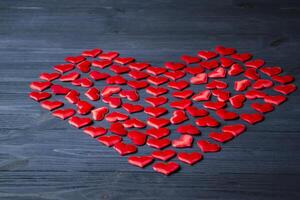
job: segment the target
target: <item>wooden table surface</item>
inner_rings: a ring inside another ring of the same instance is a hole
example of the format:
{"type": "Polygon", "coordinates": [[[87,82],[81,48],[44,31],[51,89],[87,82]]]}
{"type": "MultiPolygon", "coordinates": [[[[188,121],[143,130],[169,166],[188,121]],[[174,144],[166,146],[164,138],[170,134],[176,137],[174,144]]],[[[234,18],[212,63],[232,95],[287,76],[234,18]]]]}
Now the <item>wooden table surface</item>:
{"type": "Polygon", "coordinates": [[[281,66],[285,72],[295,75],[297,86],[300,79],[299,56],[300,46],[300,1],[248,1],[244,0],[194,1],[181,1],[159,0],[152,1],[72,0],[41,0],[2,0],[0,4],[0,172],[0,199],[6,200],[107,199],[179,199],[238,199],[300,199],[300,148],[299,108],[300,96],[298,91],[290,95],[288,101],[267,116],[265,121],[249,128],[247,132],[224,146],[222,152],[211,155],[193,167],[183,166],[181,172],[168,177],[156,173],[149,167],[143,170],[128,164],[126,158],[121,158],[112,150],[103,146],[80,131],[70,127],[67,123],[54,118],[46,111],[41,109],[37,103],[28,99],[29,83],[37,78],[40,73],[61,62],[65,56],[79,54],[82,50],[97,47],[107,50],[116,50],[125,56],[132,56],[160,66],[165,60],[177,60],[181,54],[192,54],[202,49],[212,49],[219,44],[236,48],[241,52],[250,52],[266,60],[268,64],[281,66]]]}

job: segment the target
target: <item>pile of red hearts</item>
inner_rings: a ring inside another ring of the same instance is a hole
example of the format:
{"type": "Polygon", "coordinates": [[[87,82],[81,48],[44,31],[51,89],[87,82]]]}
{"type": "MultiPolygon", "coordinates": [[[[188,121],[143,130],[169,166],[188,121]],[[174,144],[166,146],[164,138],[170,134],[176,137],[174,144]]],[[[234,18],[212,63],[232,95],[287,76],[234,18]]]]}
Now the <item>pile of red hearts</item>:
{"type": "Polygon", "coordinates": [[[233,48],[217,46],[214,51],[199,51],[196,56],[183,55],[180,62],[166,62],[163,67],[152,66],[145,62],[137,62],[133,57],[120,57],[118,52],[104,52],[100,49],[86,50],[79,55],[65,58],[66,63],[60,64],[53,67],[53,71],[39,74],[41,80],[32,82],[29,87],[33,90],[28,96],[40,103],[41,107],[52,112],[52,115],[63,120],[68,119],[68,123],[94,138],[107,147],[111,147],[122,156],[128,155],[128,163],[143,168],[152,164],[153,170],[168,175],[178,170],[182,164],[192,165],[200,161],[206,153],[217,152],[221,150],[221,144],[230,141],[245,131],[248,124],[252,125],[262,121],[265,113],[273,111],[275,107],[287,100],[286,96],[296,90],[296,86],[291,83],[295,79],[289,75],[282,75],[282,68],[277,66],[265,66],[265,60],[255,58],[249,53],[239,53],[233,48]],[[138,154],[134,155],[143,146],[150,149],[149,153],[142,155],[138,154]],[[62,109],[65,104],[70,105],[62,109]]]}

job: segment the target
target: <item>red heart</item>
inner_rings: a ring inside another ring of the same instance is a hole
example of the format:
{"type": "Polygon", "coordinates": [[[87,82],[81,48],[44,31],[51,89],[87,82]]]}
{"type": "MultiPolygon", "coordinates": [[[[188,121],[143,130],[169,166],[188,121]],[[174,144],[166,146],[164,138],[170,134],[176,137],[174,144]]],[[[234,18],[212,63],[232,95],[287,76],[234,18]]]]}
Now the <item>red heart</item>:
{"type": "Polygon", "coordinates": [[[146,71],[151,74],[155,75],[156,76],[162,74],[168,70],[165,68],[159,67],[155,67],[151,66],[149,67],[148,67],[146,71]]]}
{"type": "Polygon", "coordinates": [[[146,127],[146,124],[140,120],[139,120],[135,118],[131,118],[123,122],[124,127],[127,128],[142,128],[146,127]]]}
{"type": "Polygon", "coordinates": [[[75,67],[74,65],[70,64],[58,64],[60,65],[56,65],[52,68],[55,70],[61,73],[64,73],[74,69],[75,67]]]}
{"type": "Polygon", "coordinates": [[[92,120],[89,118],[85,118],[87,117],[82,118],[75,116],[73,116],[69,118],[69,124],[70,124],[75,127],[78,128],[80,128],[88,125],[92,123],[92,120]]]}
{"type": "Polygon", "coordinates": [[[264,101],[267,103],[276,104],[274,105],[279,105],[288,99],[284,96],[280,95],[275,95],[273,96],[266,96],[264,97],[264,101]]]}
{"type": "Polygon", "coordinates": [[[228,85],[226,85],[228,84],[222,81],[214,80],[206,84],[206,88],[209,89],[223,89],[227,88],[228,85]]]}
{"type": "Polygon", "coordinates": [[[40,105],[44,108],[51,111],[60,107],[64,105],[64,103],[59,101],[55,101],[45,100],[46,101],[42,101],[40,105]]]}
{"type": "Polygon", "coordinates": [[[139,99],[139,94],[134,90],[123,90],[119,93],[120,97],[125,98],[126,98],[130,101],[138,101],[139,99]]]}
{"type": "Polygon", "coordinates": [[[83,56],[68,56],[70,57],[66,57],[65,60],[67,62],[69,62],[73,64],[76,64],[80,62],[85,60],[85,57],[83,56]]]}
{"type": "Polygon", "coordinates": [[[128,74],[129,76],[137,80],[144,79],[148,77],[149,75],[148,73],[141,71],[135,70],[131,70],[128,74]]]}
{"type": "Polygon", "coordinates": [[[115,75],[117,76],[111,76],[106,79],[106,83],[109,84],[115,84],[122,85],[127,83],[127,80],[121,76],[119,75],[115,75]]]}
{"type": "Polygon", "coordinates": [[[158,139],[154,138],[148,138],[147,143],[148,146],[158,149],[162,149],[170,145],[171,143],[171,141],[167,138],[158,139]]]}
{"type": "Polygon", "coordinates": [[[222,132],[228,132],[235,136],[237,136],[244,132],[246,129],[245,125],[241,124],[235,124],[233,125],[226,125],[222,127],[222,132]]]}
{"type": "Polygon", "coordinates": [[[110,68],[110,70],[117,74],[121,74],[126,73],[130,71],[130,68],[126,66],[115,65],[111,65],[110,68]]]}
{"type": "Polygon", "coordinates": [[[263,98],[266,97],[266,93],[262,92],[263,91],[253,90],[248,90],[245,94],[245,96],[246,98],[251,100],[259,98],[263,98]]]}
{"type": "Polygon", "coordinates": [[[144,110],[145,113],[153,117],[158,117],[166,113],[167,113],[168,110],[166,108],[162,107],[146,107],[144,110]]]}
{"type": "Polygon", "coordinates": [[[107,79],[109,76],[110,78],[110,75],[106,73],[102,73],[97,71],[91,71],[89,74],[89,75],[93,80],[97,81],[107,79]]]}
{"type": "Polygon", "coordinates": [[[165,83],[169,81],[170,80],[166,77],[160,76],[161,77],[155,76],[151,76],[147,78],[147,80],[148,82],[157,86],[165,83]]]}
{"type": "Polygon", "coordinates": [[[206,102],[204,102],[203,105],[205,108],[213,110],[217,110],[222,108],[226,106],[226,103],[225,102],[215,101],[217,102],[208,101],[206,102]]]}
{"type": "Polygon", "coordinates": [[[166,68],[174,71],[179,70],[184,68],[186,66],[182,63],[176,62],[167,62],[164,64],[166,68]]]}
{"type": "Polygon", "coordinates": [[[245,77],[250,79],[252,80],[256,80],[260,78],[260,75],[258,74],[256,69],[254,68],[249,68],[245,70],[244,75],[245,77]]]}
{"type": "Polygon", "coordinates": [[[183,80],[181,81],[172,81],[168,83],[168,87],[178,90],[182,90],[190,85],[189,84],[187,81],[183,80]]]}
{"type": "Polygon", "coordinates": [[[147,97],[144,99],[145,101],[146,102],[153,106],[153,107],[157,107],[161,105],[166,103],[168,100],[166,97],[162,96],[160,97],[147,97]]]}
{"type": "Polygon", "coordinates": [[[97,138],[98,141],[103,144],[109,147],[110,147],[122,141],[122,138],[121,137],[117,135],[107,136],[103,135],[105,136],[101,136],[97,138]]]}
{"type": "Polygon", "coordinates": [[[176,155],[176,151],[169,149],[165,150],[161,150],[153,151],[151,155],[153,157],[160,160],[166,161],[170,159],[176,155]]]}
{"type": "Polygon", "coordinates": [[[174,139],[172,142],[172,146],[176,148],[182,148],[191,147],[193,142],[193,136],[189,135],[181,135],[178,139],[174,139]]]}
{"type": "Polygon", "coordinates": [[[96,101],[100,99],[100,91],[96,88],[91,88],[89,89],[85,92],[85,96],[88,96],[86,97],[93,101],[96,101]]]}
{"type": "Polygon", "coordinates": [[[123,105],[122,103],[122,108],[128,112],[129,113],[133,113],[143,111],[144,107],[140,105],[137,105],[128,103],[124,103],[123,105]]]}
{"type": "Polygon", "coordinates": [[[112,52],[114,51],[111,52],[103,53],[98,56],[100,59],[112,60],[117,57],[118,57],[119,53],[117,52],[112,52]]]}
{"type": "Polygon", "coordinates": [[[133,63],[129,63],[128,65],[131,69],[140,71],[148,67],[150,65],[148,63],[142,62],[131,62],[133,63]]]}
{"type": "Polygon", "coordinates": [[[203,50],[198,52],[198,56],[202,58],[207,60],[210,59],[214,58],[218,56],[218,54],[212,51],[209,51],[203,50]]]}
{"type": "Polygon", "coordinates": [[[261,67],[265,64],[265,61],[261,59],[255,59],[257,60],[253,60],[245,62],[245,66],[248,67],[254,68],[257,69],[261,67]]]}
{"type": "Polygon", "coordinates": [[[219,126],[219,122],[210,116],[204,116],[206,117],[199,118],[195,121],[198,126],[203,127],[214,127],[219,126]]]}
{"type": "Polygon", "coordinates": [[[210,138],[222,143],[226,142],[234,138],[234,134],[233,136],[230,132],[223,132],[219,133],[215,132],[212,132],[208,135],[210,138]]]}
{"type": "Polygon", "coordinates": [[[261,103],[263,104],[257,103],[252,103],[250,106],[257,111],[263,113],[269,112],[274,110],[274,106],[272,104],[268,103],[261,103]]]}
{"type": "Polygon", "coordinates": [[[222,46],[217,46],[215,49],[215,51],[224,56],[233,54],[237,51],[233,48],[230,48],[222,46]]]}
{"type": "Polygon", "coordinates": [[[149,128],[151,129],[146,130],[146,134],[156,139],[158,139],[168,136],[170,133],[169,129],[164,127],[160,128],[157,128],[159,129],[153,128],[149,128]]]}
{"type": "Polygon", "coordinates": [[[48,88],[52,85],[52,83],[47,81],[48,82],[40,82],[34,81],[36,82],[32,82],[30,85],[30,88],[34,90],[42,91],[48,88]]]}
{"type": "Polygon", "coordinates": [[[98,107],[100,108],[93,109],[91,112],[94,120],[99,121],[103,120],[105,116],[108,112],[109,111],[108,108],[104,107],[98,107]]]}
{"type": "Polygon", "coordinates": [[[202,117],[208,115],[208,112],[206,110],[202,109],[198,109],[198,108],[194,106],[190,106],[186,108],[186,110],[191,116],[196,117],[202,117]]]}
{"type": "Polygon", "coordinates": [[[133,144],[140,146],[145,144],[147,138],[147,134],[146,136],[145,134],[138,131],[132,130],[134,131],[129,131],[127,135],[130,140],[131,140],[133,144]]]}
{"type": "Polygon", "coordinates": [[[250,124],[254,124],[259,122],[263,120],[264,118],[262,114],[258,113],[242,113],[241,115],[240,113],[240,118],[249,123],[250,124]]]}
{"type": "Polygon", "coordinates": [[[108,97],[106,96],[102,98],[102,101],[105,103],[110,104],[108,105],[112,108],[117,108],[121,106],[122,102],[120,98],[118,97],[108,97]]]}
{"type": "Polygon", "coordinates": [[[108,60],[93,60],[91,64],[92,64],[92,66],[102,69],[106,68],[107,67],[112,64],[112,61],[108,60]]]}
{"type": "Polygon", "coordinates": [[[134,145],[122,143],[123,142],[118,142],[120,143],[117,143],[112,147],[122,156],[134,153],[138,150],[137,149],[134,145]]]}
{"type": "Polygon", "coordinates": [[[234,108],[241,108],[243,105],[244,101],[246,101],[246,100],[245,96],[241,94],[236,94],[238,95],[235,95],[231,97],[230,97],[229,101],[234,108]]]}
{"type": "Polygon", "coordinates": [[[129,81],[127,82],[128,86],[132,87],[134,89],[142,89],[148,86],[149,85],[148,82],[144,81],[129,81]]]}
{"type": "Polygon", "coordinates": [[[207,83],[208,77],[206,73],[200,73],[190,79],[190,82],[195,85],[207,83]]]}
{"type": "Polygon", "coordinates": [[[204,90],[200,92],[192,97],[193,100],[196,101],[206,101],[210,99],[211,95],[211,91],[209,90],[204,90]]]}
{"type": "Polygon", "coordinates": [[[183,99],[187,99],[195,93],[191,90],[184,90],[182,91],[177,91],[172,93],[172,96],[175,97],[183,99]]]}
{"type": "MultiPolygon", "coordinates": [[[[125,120],[129,118],[128,115],[123,114],[123,113],[118,112],[114,111],[116,112],[112,112],[107,115],[106,115],[105,119],[109,122],[112,122],[121,121],[125,120]]],[[[106,110],[105,106],[102,111],[101,109],[101,115],[105,114],[106,112],[107,114],[108,109],[106,110]]]]}
{"type": "Polygon", "coordinates": [[[203,140],[199,140],[197,143],[198,147],[200,148],[202,152],[206,153],[211,152],[217,152],[221,150],[221,148],[218,144],[207,142],[209,141],[203,140]]]}
{"type": "Polygon", "coordinates": [[[257,90],[261,89],[268,88],[273,86],[273,82],[267,79],[259,79],[255,81],[252,86],[254,89],[259,89],[257,90]]]}
{"type": "Polygon", "coordinates": [[[285,85],[278,85],[273,87],[274,90],[281,93],[285,95],[287,95],[295,91],[297,88],[294,84],[289,84],[285,85]]]}
{"type": "Polygon", "coordinates": [[[213,91],[212,89],[212,94],[217,97],[217,100],[223,102],[225,102],[229,100],[230,96],[230,92],[223,90],[218,89],[214,89],[213,91]]]}
{"type": "Polygon", "coordinates": [[[169,175],[173,173],[179,169],[180,167],[177,163],[173,162],[164,163],[160,162],[158,162],[153,165],[153,169],[157,172],[161,173],[165,175],[169,175]]]}
{"type": "Polygon", "coordinates": [[[79,78],[80,76],[80,74],[76,72],[71,72],[68,74],[62,75],[59,80],[65,82],[70,82],[75,80],[79,78]]]}
{"type": "Polygon", "coordinates": [[[46,92],[34,92],[34,91],[30,93],[29,96],[31,98],[35,100],[36,101],[41,101],[47,99],[51,97],[51,94],[46,92]]]}
{"type": "Polygon", "coordinates": [[[235,62],[232,60],[226,57],[222,57],[219,59],[222,67],[227,68],[231,67],[235,62]]]}
{"type": "Polygon", "coordinates": [[[148,165],[152,162],[153,162],[153,158],[150,156],[131,156],[128,158],[128,162],[131,164],[142,168],[148,165]]]}
{"type": "Polygon", "coordinates": [[[252,58],[252,54],[246,53],[243,53],[239,54],[235,54],[231,55],[232,58],[241,62],[244,62],[251,59],[252,58]]]}
{"type": "Polygon", "coordinates": [[[187,125],[182,125],[177,127],[177,132],[178,132],[182,134],[198,135],[201,133],[198,128],[190,124],[185,124],[187,125]]]}
{"type": "Polygon", "coordinates": [[[62,109],[56,110],[52,112],[52,115],[59,118],[63,120],[68,118],[72,116],[76,113],[74,109],[68,108],[70,109],[62,109]]]}
{"type": "Polygon", "coordinates": [[[185,63],[190,64],[196,63],[200,62],[201,59],[198,57],[191,56],[187,55],[182,55],[181,57],[181,61],[182,59],[185,63]]]}
{"type": "Polygon", "coordinates": [[[204,61],[198,64],[200,65],[200,66],[208,70],[211,70],[217,68],[219,66],[219,62],[215,60],[210,60],[208,61],[204,61]]]}
{"type": "Polygon", "coordinates": [[[117,58],[115,58],[114,61],[115,62],[119,64],[123,64],[124,65],[134,61],[135,59],[131,57],[121,57],[123,58],[119,57],[117,58]]]}
{"type": "Polygon", "coordinates": [[[159,96],[168,92],[168,89],[161,87],[154,87],[150,86],[146,88],[146,92],[149,94],[153,95],[154,96],[159,96]]]}
{"type": "Polygon", "coordinates": [[[112,123],[109,129],[112,133],[118,135],[123,136],[127,135],[127,131],[123,125],[123,124],[119,122],[115,122],[113,123],[112,123]]]}
{"type": "Polygon", "coordinates": [[[208,77],[211,78],[224,78],[226,75],[226,70],[224,68],[220,67],[215,69],[214,70],[209,73],[208,72],[208,77]]]}
{"type": "Polygon", "coordinates": [[[244,80],[235,81],[234,85],[234,89],[237,91],[243,91],[247,89],[251,84],[251,82],[247,79],[242,79],[244,80]]]}
{"type": "Polygon", "coordinates": [[[186,116],[184,111],[180,110],[176,110],[172,112],[174,113],[173,114],[171,118],[170,117],[170,122],[173,124],[178,124],[183,122],[187,120],[188,120],[187,116],[186,116]]]}
{"type": "Polygon", "coordinates": [[[202,154],[201,154],[197,152],[185,153],[187,152],[179,152],[177,156],[179,160],[190,165],[192,165],[199,161],[203,158],[202,154]]]}
{"type": "Polygon", "coordinates": [[[244,70],[241,65],[237,64],[233,64],[228,71],[228,74],[231,76],[236,76],[243,72],[244,70]]]}
{"type": "Polygon", "coordinates": [[[167,71],[169,72],[165,72],[164,75],[166,77],[174,81],[181,78],[185,76],[185,72],[183,71],[167,71]]]}
{"type": "Polygon", "coordinates": [[[166,126],[171,122],[168,119],[164,118],[148,118],[147,123],[148,125],[158,129],[159,128],[166,126]]]}
{"type": "Polygon", "coordinates": [[[61,85],[57,85],[56,84],[52,85],[50,89],[51,89],[52,93],[56,95],[64,95],[69,93],[70,89],[62,86],[61,85]]]}
{"type": "Polygon", "coordinates": [[[79,100],[81,101],[78,101],[76,105],[77,107],[77,112],[80,114],[84,115],[89,113],[94,107],[93,105],[85,101],[79,100]]]}
{"type": "Polygon", "coordinates": [[[89,127],[85,127],[83,130],[84,132],[94,138],[105,134],[108,131],[105,128],[101,127],[87,126],[89,127]]]}
{"type": "Polygon", "coordinates": [[[229,111],[227,111],[224,109],[220,109],[216,111],[217,116],[224,120],[233,120],[238,118],[239,116],[237,113],[229,111]]]}
{"type": "Polygon", "coordinates": [[[91,62],[86,60],[87,61],[80,62],[80,63],[76,65],[76,68],[80,70],[81,72],[86,73],[90,71],[91,62]]]}
{"type": "Polygon", "coordinates": [[[60,77],[62,75],[58,73],[53,72],[55,73],[41,73],[40,75],[40,79],[42,79],[46,81],[51,81],[56,79],[60,77]]]}
{"type": "Polygon", "coordinates": [[[186,72],[192,75],[196,75],[200,73],[204,72],[204,68],[200,66],[195,66],[197,67],[187,67],[183,70],[186,72]]]}
{"type": "Polygon", "coordinates": [[[95,57],[101,53],[103,51],[100,49],[95,48],[95,49],[83,51],[81,55],[84,56],[91,57],[95,57]]]}
{"type": "Polygon", "coordinates": [[[272,76],[280,74],[282,71],[283,70],[279,67],[275,66],[276,67],[262,67],[261,66],[260,71],[269,76],[272,76]]]}

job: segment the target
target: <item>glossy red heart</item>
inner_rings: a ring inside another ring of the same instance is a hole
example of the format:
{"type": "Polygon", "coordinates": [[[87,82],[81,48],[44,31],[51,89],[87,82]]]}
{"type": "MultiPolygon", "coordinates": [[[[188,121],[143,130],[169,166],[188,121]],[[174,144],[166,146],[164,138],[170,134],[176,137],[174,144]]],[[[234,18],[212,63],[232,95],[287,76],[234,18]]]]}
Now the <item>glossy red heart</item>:
{"type": "Polygon", "coordinates": [[[131,164],[142,168],[148,165],[152,162],[153,162],[153,157],[149,156],[132,156],[128,157],[128,162],[131,164]]]}
{"type": "Polygon", "coordinates": [[[193,152],[189,153],[183,152],[179,152],[177,156],[179,160],[190,165],[192,165],[199,161],[203,158],[202,154],[201,154],[198,152],[193,152]]]}
{"type": "Polygon", "coordinates": [[[173,173],[179,169],[180,167],[177,163],[173,162],[164,163],[160,162],[156,162],[153,166],[153,169],[157,172],[161,173],[165,175],[169,175],[173,173]]]}
{"type": "Polygon", "coordinates": [[[198,147],[200,148],[202,152],[206,153],[213,152],[217,152],[221,150],[221,148],[218,144],[214,143],[211,143],[205,140],[199,140],[197,143],[198,147]]]}
{"type": "Polygon", "coordinates": [[[193,136],[189,135],[182,135],[177,139],[173,139],[172,144],[173,147],[178,148],[184,148],[191,147],[193,142],[193,136]]]}
{"type": "Polygon", "coordinates": [[[163,127],[161,128],[157,128],[159,129],[153,128],[151,128],[146,130],[146,134],[156,139],[158,139],[168,136],[170,134],[170,130],[167,128],[163,127]]]}

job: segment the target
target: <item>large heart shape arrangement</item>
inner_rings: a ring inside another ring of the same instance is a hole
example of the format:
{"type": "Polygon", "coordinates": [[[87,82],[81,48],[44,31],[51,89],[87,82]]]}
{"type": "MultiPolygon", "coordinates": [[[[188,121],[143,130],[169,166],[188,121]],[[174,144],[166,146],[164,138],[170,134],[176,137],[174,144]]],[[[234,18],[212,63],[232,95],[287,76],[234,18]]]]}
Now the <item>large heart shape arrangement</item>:
{"type": "Polygon", "coordinates": [[[120,57],[118,52],[104,52],[99,49],[87,50],[78,55],[65,58],[66,63],[60,64],[53,67],[54,71],[40,74],[40,80],[32,82],[29,86],[33,91],[28,95],[46,109],[51,111],[53,116],[66,120],[73,126],[94,138],[104,145],[112,148],[122,156],[128,155],[128,163],[142,168],[152,164],[153,170],[163,174],[168,175],[178,170],[181,164],[193,165],[203,159],[203,154],[221,151],[221,144],[229,141],[238,136],[246,130],[246,125],[252,125],[262,121],[265,113],[273,111],[275,107],[287,100],[286,96],[296,90],[296,86],[291,83],[295,79],[290,75],[282,75],[282,68],[277,66],[265,66],[265,60],[255,58],[249,53],[239,53],[233,48],[217,46],[214,51],[199,51],[196,56],[183,55],[180,62],[166,62],[163,67],[152,66],[145,62],[137,62],[133,57],[120,57]],[[151,153],[132,155],[143,147],[151,149],[151,153]],[[62,107],[68,103],[69,107],[62,107]]]}

